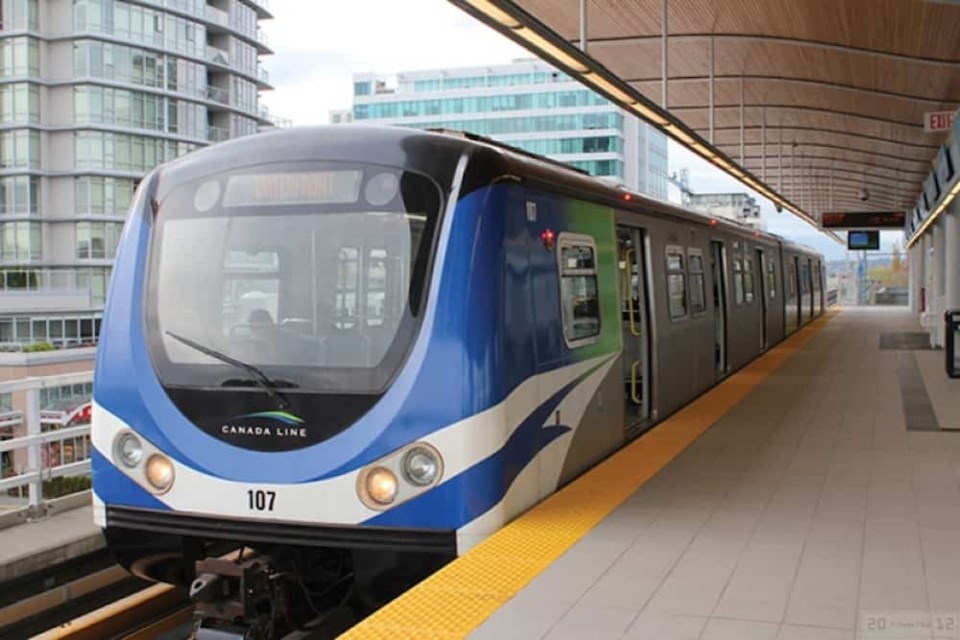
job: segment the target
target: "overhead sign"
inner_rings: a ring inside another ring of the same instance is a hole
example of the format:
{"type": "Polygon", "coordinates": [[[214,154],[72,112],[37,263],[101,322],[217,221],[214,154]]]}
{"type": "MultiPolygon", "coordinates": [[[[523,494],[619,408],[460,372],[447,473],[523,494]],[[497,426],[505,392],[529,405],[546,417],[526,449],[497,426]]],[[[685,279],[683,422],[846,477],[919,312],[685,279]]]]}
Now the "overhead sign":
{"type": "Polygon", "coordinates": [[[955,111],[939,111],[935,112],[928,112],[924,114],[924,128],[925,132],[929,133],[948,130],[952,127],[955,115],[955,111]]]}
{"type": "Polygon", "coordinates": [[[906,211],[885,211],[883,212],[826,212],[822,214],[821,223],[822,228],[837,229],[903,229],[906,223],[906,211]]]}

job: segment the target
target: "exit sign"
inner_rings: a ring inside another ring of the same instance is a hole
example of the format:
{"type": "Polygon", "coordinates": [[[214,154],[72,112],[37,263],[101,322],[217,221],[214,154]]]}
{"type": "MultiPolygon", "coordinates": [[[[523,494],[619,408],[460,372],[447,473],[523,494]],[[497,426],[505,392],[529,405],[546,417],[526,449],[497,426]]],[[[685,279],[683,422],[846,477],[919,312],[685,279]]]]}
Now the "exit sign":
{"type": "Polygon", "coordinates": [[[940,111],[938,112],[929,112],[924,114],[924,128],[927,133],[949,130],[953,125],[955,115],[955,111],[940,111]]]}

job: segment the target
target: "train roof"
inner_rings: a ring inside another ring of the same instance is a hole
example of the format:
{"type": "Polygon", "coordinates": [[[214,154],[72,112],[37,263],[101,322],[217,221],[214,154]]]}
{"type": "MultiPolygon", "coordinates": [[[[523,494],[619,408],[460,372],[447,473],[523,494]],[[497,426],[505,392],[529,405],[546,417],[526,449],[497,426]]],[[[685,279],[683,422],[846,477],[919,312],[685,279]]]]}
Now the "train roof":
{"type": "Polygon", "coordinates": [[[523,180],[547,185],[578,193],[587,193],[622,209],[689,221],[694,224],[719,226],[727,231],[783,243],[795,250],[818,253],[772,233],[756,230],[727,219],[714,217],[611,185],[582,171],[560,162],[521,150],[491,139],[464,132],[440,130],[435,131],[364,124],[338,124],[280,129],[235,139],[191,153],[158,168],[155,198],[160,202],[170,190],[183,182],[198,179],[206,175],[257,164],[322,160],[364,163],[374,159],[377,164],[408,167],[432,176],[446,189],[453,185],[457,165],[464,154],[481,155],[492,161],[499,159],[501,174],[522,176],[523,180]]]}

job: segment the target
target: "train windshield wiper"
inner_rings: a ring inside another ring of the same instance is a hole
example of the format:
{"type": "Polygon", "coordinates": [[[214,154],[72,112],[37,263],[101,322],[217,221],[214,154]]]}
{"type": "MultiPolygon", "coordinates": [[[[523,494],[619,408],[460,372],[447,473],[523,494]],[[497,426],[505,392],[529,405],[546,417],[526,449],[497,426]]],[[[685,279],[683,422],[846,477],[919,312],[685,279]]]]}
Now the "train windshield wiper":
{"type": "Polygon", "coordinates": [[[261,370],[255,366],[241,361],[175,333],[166,330],[166,334],[184,344],[206,355],[248,372],[251,376],[277,404],[280,409],[290,409],[289,401],[278,391],[278,385],[261,370]]]}

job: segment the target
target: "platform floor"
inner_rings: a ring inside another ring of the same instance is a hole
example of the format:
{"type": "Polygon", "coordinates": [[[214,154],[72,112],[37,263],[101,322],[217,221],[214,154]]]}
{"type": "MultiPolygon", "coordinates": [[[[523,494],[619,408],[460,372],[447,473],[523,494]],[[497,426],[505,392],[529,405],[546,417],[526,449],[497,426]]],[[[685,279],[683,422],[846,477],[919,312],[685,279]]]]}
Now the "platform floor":
{"type": "Polygon", "coordinates": [[[0,583],[46,568],[67,560],[101,549],[105,545],[101,531],[93,522],[92,507],[82,507],[58,513],[37,521],[20,524],[0,531],[0,583]]]}
{"type": "Polygon", "coordinates": [[[920,331],[911,313],[887,309],[843,310],[720,420],[471,634],[476,640],[518,638],[802,640],[960,638],[960,430],[960,406],[960,380],[948,380],[943,369],[943,351],[880,350],[880,333],[920,331]],[[922,409],[924,390],[938,425],[906,429],[922,409]]]}

